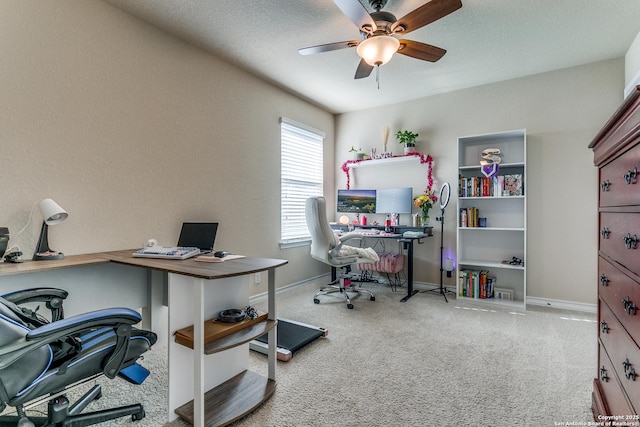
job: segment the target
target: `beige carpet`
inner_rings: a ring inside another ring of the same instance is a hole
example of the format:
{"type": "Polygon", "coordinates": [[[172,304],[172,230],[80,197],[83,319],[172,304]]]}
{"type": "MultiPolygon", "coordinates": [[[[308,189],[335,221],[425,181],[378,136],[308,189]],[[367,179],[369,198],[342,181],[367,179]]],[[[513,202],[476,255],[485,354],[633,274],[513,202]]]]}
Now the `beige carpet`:
{"type": "MultiPolygon", "coordinates": [[[[449,304],[437,293],[419,293],[404,304],[399,301],[405,289],[394,292],[383,285],[366,285],[376,293],[376,302],[364,296],[353,300],[355,308],[349,311],[342,300],[324,296],[320,305],[313,304],[312,297],[315,287],[303,287],[278,295],[278,316],[327,328],[329,333],[296,353],[291,361],[278,363],[276,392],[272,398],[250,415],[234,424],[238,426],[417,426],[431,425],[452,426],[553,426],[561,422],[590,422],[591,382],[597,371],[596,344],[597,326],[596,315],[537,308],[522,312],[475,304],[462,303],[450,298],[449,304]]],[[[144,404],[148,416],[136,426],[187,426],[180,420],[164,424],[166,383],[163,348],[151,350],[143,362],[153,373],[142,386],[131,386],[123,381],[101,381],[105,388],[104,397],[96,404],[109,406],[120,400],[129,403],[140,399],[144,404]]],[[[267,360],[265,355],[251,351],[250,369],[266,375],[267,360]]],[[[133,425],[129,419],[108,425],[133,425]]]]}

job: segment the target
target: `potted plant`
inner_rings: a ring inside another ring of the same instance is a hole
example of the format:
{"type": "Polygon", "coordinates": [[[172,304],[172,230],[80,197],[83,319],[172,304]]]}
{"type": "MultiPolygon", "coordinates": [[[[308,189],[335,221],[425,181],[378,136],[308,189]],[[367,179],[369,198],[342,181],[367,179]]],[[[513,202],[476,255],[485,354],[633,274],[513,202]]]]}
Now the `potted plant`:
{"type": "Polygon", "coordinates": [[[368,154],[363,152],[361,148],[357,149],[356,149],[352,146],[350,150],[348,151],[354,153],[354,160],[365,160],[368,156],[368,154]]]}
{"type": "Polygon", "coordinates": [[[399,143],[404,145],[404,149],[405,155],[409,153],[415,152],[415,142],[418,135],[417,133],[414,133],[408,130],[398,130],[396,134],[396,138],[398,139],[399,143]]]}

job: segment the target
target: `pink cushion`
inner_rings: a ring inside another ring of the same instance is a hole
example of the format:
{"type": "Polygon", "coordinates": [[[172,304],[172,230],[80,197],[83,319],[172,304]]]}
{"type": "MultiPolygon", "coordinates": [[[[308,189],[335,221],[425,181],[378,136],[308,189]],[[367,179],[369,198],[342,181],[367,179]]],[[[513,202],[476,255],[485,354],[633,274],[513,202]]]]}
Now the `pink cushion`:
{"type": "Polygon", "coordinates": [[[379,255],[379,261],[372,263],[358,263],[357,265],[358,269],[363,270],[367,270],[380,272],[387,273],[396,273],[400,271],[404,268],[404,255],[396,253],[384,253],[379,255]]]}

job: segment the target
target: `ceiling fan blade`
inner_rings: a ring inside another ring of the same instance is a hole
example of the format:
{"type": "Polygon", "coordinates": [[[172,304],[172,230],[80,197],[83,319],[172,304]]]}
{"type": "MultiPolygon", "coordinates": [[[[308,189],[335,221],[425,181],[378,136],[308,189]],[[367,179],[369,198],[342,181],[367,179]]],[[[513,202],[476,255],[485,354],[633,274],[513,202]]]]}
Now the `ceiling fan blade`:
{"type": "Polygon", "coordinates": [[[427,3],[419,7],[398,20],[391,26],[391,30],[401,34],[405,34],[415,30],[435,21],[453,12],[462,7],[461,0],[432,0],[427,3]]]}
{"type": "Polygon", "coordinates": [[[363,5],[357,0],[334,0],[334,2],[343,13],[360,29],[366,29],[366,32],[374,32],[377,28],[375,22],[363,5]]]}
{"type": "Polygon", "coordinates": [[[336,50],[358,46],[359,42],[355,40],[345,41],[326,44],[308,47],[298,49],[298,52],[303,55],[307,55],[336,50]]]}
{"type": "Polygon", "coordinates": [[[365,78],[369,76],[373,70],[374,67],[370,65],[363,60],[362,59],[358,65],[354,78],[354,79],[358,79],[365,78]]]}
{"type": "Polygon", "coordinates": [[[445,50],[435,46],[410,40],[400,40],[400,46],[397,52],[398,53],[418,59],[433,62],[439,61],[446,52],[445,50]]]}

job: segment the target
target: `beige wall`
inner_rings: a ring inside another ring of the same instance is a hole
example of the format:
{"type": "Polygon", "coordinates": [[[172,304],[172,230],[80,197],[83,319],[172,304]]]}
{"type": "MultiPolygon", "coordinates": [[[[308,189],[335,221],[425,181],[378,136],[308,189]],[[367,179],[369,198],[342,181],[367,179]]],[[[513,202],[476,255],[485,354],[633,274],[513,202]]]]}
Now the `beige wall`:
{"type": "MultiPolygon", "coordinates": [[[[326,272],[325,267],[309,258],[308,247],[279,250],[279,117],[283,115],[326,132],[326,186],[333,191],[334,116],[147,25],[98,0],[62,0],[51,2],[29,0],[3,0],[0,4],[0,109],[1,197],[0,224],[15,233],[25,225],[34,202],[50,196],[69,212],[68,220],[49,229],[51,247],[72,254],[137,247],[151,237],[165,244],[175,244],[182,220],[215,220],[221,223],[216,246],[232,252],[288,259],[291,264],[277,271],[278,284],[289,284],[326,272]]],[[[19,245],[28,259],[32,255],[42,219],[37,208],[29,228],[11,243],[19,245]]]]}
{"type": "MultiPolygon", "coordinates": [[[[528,234],[527,293],[529,297],[596,304],[597,232],[597,172],[587,145],[622,101],[624,66],[622,59],[617,59],[459,91],[395,105],[339,115],[336,122],[336,160],[339,165],[350,157],[349,148],[355,144],[380,147],[380,125],[390,125],[393,134],[399,128],[407,128],[419,133],[418,150],[433,155],[437,189],[444,181],[457,184],[457,137],[526,128],[528,137],[528,234]]],[[[416,281],[439,283],[440,224],[435,222],[435,237],[416,249],[417,264],[416,281]]],[[[369,178],[378,185],[410,185],[419,190],[426,185],[426,172],[420,177],[419,167],[403,165],[366,169],[367,173],[376,168],[379,176],[369,178]]],[[[457,197],[454,197],[446,214],[444,243],[445,251],[455,253],[457,197]]],[[[346,185],[345,174],[338,170],[335,177],[338,188],[346,185]]],[[[356,172],[361,179],[356,184],[361,188],[369,186],[362,169],[356,172]]],[[[401,149],[393,139],[388,145],[395,151],[401,149]]],[[[445,285],[454,286],[454,279],[445,279],[445,285]]]]}
{"type": "MultiPolygon", "coordinates": [[[[26,224],[33,203],[51,196],[70,213],[68,220],[50,229],[51,246],[71,254],[136,247],[152,236],[167,245],[175,241],[182,220],[216,220],[221,222],[217,246],[234,252],[288,259],[291,263],[277,274],[278,284],[290,284],[321,274],[327,270],[308,256],[308,247],[280,250],[278,246],[279,226],[279,116],[285,116],[327,132],[325,156],[326,195],[334,205],[334,187],[343,188],[346,180],[339,166],[350,157],[349,146],[380,147],[380,125],[419,131],[419,150],[434,155],[436,184],[456,181],[456,137],[527,127],[529,147],[528,296],[595,304],[596,250],[596,173],[587,144],[621,102],[624,83],[623,59],[603,62],[349,114],[335,117],[214,57],[153,28],[100,1],[68,0],[49,2],[30,0],[5,0],[0,3],[0,105],[1,201],[0,224],[15,233],[26,224]]],[[[418,165],[355,171],[357,185],[412,185],[418,190],[426,185],[426,167],[418,165]]],[[[438,283],[439,234],[417,248],[417,281],[438,283]]],[[[26,231],[13,241],[31,256],[42,220],[38,211],[26,231]]],[[[455,196],[446,215],[445,250],[455,252],[455,196]]],[[[399,145],[391,138],[388,147],[399,151],[399,145]]]]}

